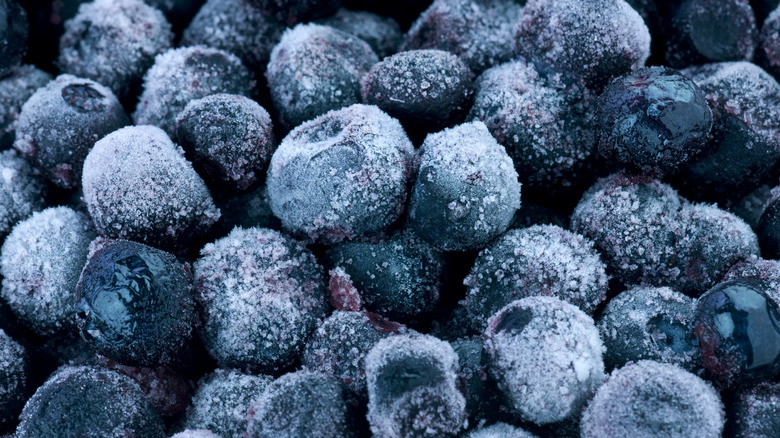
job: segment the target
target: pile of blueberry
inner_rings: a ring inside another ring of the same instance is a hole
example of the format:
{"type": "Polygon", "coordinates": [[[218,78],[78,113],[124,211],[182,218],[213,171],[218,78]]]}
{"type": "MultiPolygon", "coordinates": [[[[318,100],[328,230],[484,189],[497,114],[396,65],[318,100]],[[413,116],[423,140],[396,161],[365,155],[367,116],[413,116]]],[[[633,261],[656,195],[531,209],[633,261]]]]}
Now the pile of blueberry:
{"type": "Polygon", "coordinates": [[[353,438],[369,437],[562,438],[776,438],[780,432],[780,52],[779,0],[0,0],[0,437],[353,438]]]}

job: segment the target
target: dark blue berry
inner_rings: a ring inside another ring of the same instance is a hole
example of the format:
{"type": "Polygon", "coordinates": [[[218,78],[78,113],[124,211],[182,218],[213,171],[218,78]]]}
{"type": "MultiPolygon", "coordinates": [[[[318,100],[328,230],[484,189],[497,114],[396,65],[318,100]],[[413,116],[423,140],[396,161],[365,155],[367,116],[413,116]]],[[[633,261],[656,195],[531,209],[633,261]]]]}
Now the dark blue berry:
{"type": "Polygon", "coordinates": [[[0,77],[4,76],[20,63],[27,50],[27,42],[29,31],[29,26],[25,10],[14,0],[0,0],[0,77]]]}
{"type": "Polygon", "coordinates": [[[12,146],[15,138],[15,130],[22,106],[35,92],[39,88],[43,87],[52,79],[51,75],[31,65],[22,65],[11,70],[8,75],[0,80],[0,149],[7,149],[12,146]]]}
{"type": "Polygon", "coordinates": [[[374,14],[359,8],[359,10],[352,10],[341,8],[333,15],[320,21],[320,23],[346,32],[354,35],[368,43],[381,60],[397,52],[402,39],[402,33],[399,24],[391,18],[374,14]]]}
{"type": "Polygon", "coordinates": [[[780,78],[780,8],[776,9],[768,16],[761,29],[758,40],[758,45],[755,51],[755,62],[769,73],[776,79],[780,78]]]}

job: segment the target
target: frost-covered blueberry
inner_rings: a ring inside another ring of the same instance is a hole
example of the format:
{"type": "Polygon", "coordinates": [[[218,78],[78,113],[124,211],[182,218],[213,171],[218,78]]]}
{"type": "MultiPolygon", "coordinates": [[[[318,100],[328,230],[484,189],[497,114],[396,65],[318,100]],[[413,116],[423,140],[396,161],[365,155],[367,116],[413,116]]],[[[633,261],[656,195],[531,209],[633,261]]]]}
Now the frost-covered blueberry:
{"type": "Polygon", "coordinates": [[[20,438],[35,438],[47,436],[98,438],[117,436],[135,436],[153,438],[162,438],[166,436],[162,419],[149,401],[145,400],[140,387],[133,380],[114,371],[95,367],[79,366],[68,366],[59,369],[43,384],[27,402],[20,417],[21,421],[15,435],[20,438]]]}
{"type": "Polygon", "coordinates": [[[278,21],[290,26],[300,22],[310,21],[326,17],[336,12],[342,4],[342,0],[246,0],[259,7],[263,14],[271,17],[278,21]]]}
{"type": "Polygon", "coordinates": [[[780,117],[780,84],[770,75],[756,65],[746,62],[725,62],[684,69],[683,74],[690,77],[704,92],[714,117],[713,122],[712,137],[705,151],[690,161],[682,170],[683,183],[679,186],[690,199],[722,202],[743,196],[760,186],[762,182],[770,177],[780,159],[780,126],[776,122],[780,117]]]}
{"type": "Polygon", "coordinates": [[[197,170],[210,182],[216,185],[222,184],[236,190],[244,190],[253,185],[264,171],[269,162],[275,145],[271,119],[267,111],[254,101],[244,96],[225,94],[217,94],[191,101],[176,118],[177,128],[176,137],[197,170]]]}
{"type": "Polygon", "coordinates": [[[417,154],[419,170],[409,203],[409,212],[407,226],[424,239],[440,249],[459,251],[480,248],[507,229],[515,212],[520,206],[520,183],[511,159],[503,146],[499,145],[481,121],[464,124],[427,136],[417,154]]]}
{"type": "Polygon", "coordinates": [[[349,438],[357,435],[354,430],[355,416],[354,408],[349,402],[349,397],[345,387],[336,378],[324,374],[307,371],[300,371],[287,374],[270,383],[262,394],[252,404],[249,411],[248,429],[246,434],[247,438],[296,438],[300,437],[349,438]]]}
{"type": "Polygon", "coordinates": [[[694,332],[698,340],[703,364],[708,373],[723,387],[755,383],[774,377],[780,372],[780,309],[777,302],[775,289],[770,289],[766,280],[744,278],[723,281],[705,293],[696,303],[694,319],[694,332]]]}
{"type": "Polygon", "coordinates": [[[448,343],[428,335],[410,334],[387,337],[376,344],[367,355],[365,364],[369,401],[367,418],[376,437],[401,437],[452,436],[461,430],[466,420],[465,399],[456,386],[458,356],[448,343]]]}
{"type": "Polygon", "coordinates": [[[758,39],[758,45],[755,51],[755,63],[759,65],[776,79],[780,78],[780,6],[771,12],[762,26],[758,39]]]}
{"type": "Polygon", "coordinates": [[[762,212],[756,228],[756,232],[759,238],[762,253],[764,257],[776,259],[780,258],[780,201],[780,186],[772,189],[770,198],[762,212]]]}
{"type": "Polygon", "coordinates": [[[185,46],[202,45],[223,50],[235,54],[249,69],[257,74],[264,71],[269,60],[272,49],[279,41],[285,26],[264,14],[262,10],[252,4],[250,0],[209,0],[203,5],[184,31],[179,45],[185,46]]]}
{"type": "Polygon", "coordinates": [[[511,60],[516,56],[513,41],[513,34],[522,9],[521,2],[513,0],[435,0],[417,19],[406,34],[400,50],[437,49],[451,52],[458,56],[474,73],[479,73],[493,66],[511,60]]]}
{"type": "Polygon", "coordinates": [[[23,347],[0,329],[0,362],[2,366],[0,370],[0,431],[6,432],[9,428],[13,428],[28,396],[28,392],[30,376],[30,365],[27,353],[23,347]]]}
{"type": "Polygon", "coordinates": [[[716,438],[721,436],[725,419],[721,402],[717,392],[704,380],[674,365],[645,360],[630,364],[614,372],[598,390],[585,411],[581,421],[581,438],[655,437],[684,438],[716,438]]]}
{"type": "Polygon", "coordinates": [[[143,90],[133,116],[136,125],[152,125],[160,127],[170,135],[175,133],[176,117],[190,101],[219,93],[249,95],[254,85],[250,72],[235,55],[222,50],[201,46],[193,46],[169,50],[155,57],[155,61],[144,77],[143,90]]]}
{"type": "Polygon", "coordinates": [[[311,253],[299,243],[273,230],[254,228],[236,228],[227,236],[205,246],[194,265],[196,294],[203,309],[204,324],[200,330],[201,338],[209,352],[223,367],[270,371],[282,368],[298,358],[306,339],[327,312],[327,297],[322,270],[311,253]]]}
{"type": "Polygon", "coordinates": [[[247,430],[247,414],[250,406],[254,400],[261,396],[273,379],[269,376],[245,374],[236,370],[218,369],[208,374],[201,379],[186,414],[185,427],[189,429],[206,429],[222,437],[240,437],[247,430]]]}
{"type": "Polygon", "coordinates": [[[647,176],[631,176],[621,172],[600,180],[583,195],[571,217],[571,229],[590,239],[601,252],[608,267],[624,284],[649,284],[660,285],[679,275],[672,267],[676,253],[675,242],[682,226],[678,219],[684,200],[669,186],[647,176]]]}
{"type": "Polygon", "coordinates": [[[394,320],[405,322],[434,310],[440,298],[444,263],[441,254],[427,243],[412,233],[399,233],[387,240],[375,243],[367,242],[350,242],[333,247],[327,254],[327,263],[330,268],[342,268],[345,274],[338,280],[349,283],[358,291],[360,300],[366,309],[394,320]]]}
{"type": "Polygon", "coordinates": [[[192,290],[192,276],[189,265],[181,263],[171,254],[133,241],[98,238],[90,245],[88,258],[75,289],[76,319],[82,338],[101,354],[124,365],[150,367],[177,363],[180,354],[190,346],[195,318],[195,301],[192,290]]]}
{"type": "Polygon", "coordinates": [[[762,383],[752,388],[739,391],[730,407],[734,420],[731,430],[726,431],[737,438],[773,438],[780,429],[780,383],[762,383]]]}
{"type": "Polygon", "coordinates": [[[701,367],[700,355],[693,332],[693,313],[695,303],[693,299],[668,288],[635,287],[622,292],[608,302],[598,322],[599,332],[606,348],[604,356],[607,369],[621,368],[628,362],[646,359],[678,365],[691,372],[698,372],[701,367]]]}
{"type": "Polygon", "coordinates": [[[755,16],[749,2],[742,0],[685,0],[679,6],[671,21],[666,50],[666,61],[675,68],[715,61],[751,60],[754,51],[758,32],[755,16]]]}
{"type": "Polygon", "coordinates": [[[405,331],[402,325],[387,320],[377,315],[366,312],[352,311],[336,311],[321,324],[311,335],[306,343],[302,358],[302,364],[307,369],[336,377],[356,395],[364,397],[366,392],[366,380],[364,367],[365,357],[371,348],[382,339],[395,333],[405,331]]]}
{"type": "Polygon", "coordinates": [[[45,206],[44,196],[46,192],[45,183],[37,177],[29,163],[14,150],[0,151],[0,242],[11,232],[13,226],[19,221],[28,217],[35,211],[42,210],[45,206]]]}
{"type": "Polygon", "coordinates": [[[45,336],[61,331],[74,331],[75,325],[73,320],[76,312],[73,301],[73,292],[87,258],[90,242],[96,237],[87,217],[67,207],[51,207],[33,215],[17,224],[4,242],[0,256],[0,272],[2,276],[2,297],[20,320],[37,334],[45,336]]]}
{"type": "Polygon", "coordinates": [[[491,425],[478,428],[465,435],[465,438],[534,438],[536,436],[519,428],[506,423],[499,422],[491,425]]]}
{"type": "Polygon", "coordinates": [[[0,46],[0,77],[7,75],[15,67],[19,65],[23,57],[27,51],[27,42],[29,31],[29,25],[26,12],[15,0],[0,0],[0,40],[2,43],[0,46]]]}
{"type": "Polygon", "coordinates": [[[143,75],[154,62],[154,57],[172,47],[173,34],[169,23],[158,9],[148,5],[141,0],[94,0],[80,6],[77,15],[65,23],[65,31],[60,40],[60,52],[57,64],[62,72],[93,80],[107,87],[123,101],[132,101],[140,91],[143,75]]]}
{"type": "Polygon", "coordinates": [[[544,191],[550,187],[568,186],[578,182],[583,165],[595,154],[596,147],[591,106],[592,98],[572,88],[568,88],[555,77],[543,78],[532,65],[522,60],[517,60],[486,70],[476,81],[477,94],[467,119],[483,121],[497,141],[504,146],[512,159],[525,187],[544,191]]]}
{"type": "Polygon", "coordinates": [[[458,356],[458,377],[460,381],[460,388],[466,400],[466,409],[469,416],[469,424],[482,424],[487,421],[494,421],[504,414],[503,405],[499,391],[494,380],[487,373],[488,359],[483,347],[484,342],[480,336],[472,336],[457,339],[450,342],[453,349],[458,356]]]}
{"type": "Polygon", "coordinates": [[[375,106],[357,104],[340,110],[332,111],[299,126],[286,136],[272,157],[267,176],[267,191],[272,211],[280,218],[285,229],[296,235],[301,235],[319,243],[335,243],[382,231],[401,215],[407,195],[407,186],[411,178],[413,147],[400,124],[375,106]]]}
{"type": "Polygon", "coordinates": [[[391,18],[360,10],[355,11],[341,8],[333,15],[318,22],[354,35],[369,44],[380,60],[397,52],[403,37],[399,24],[391,18]]]}
{"type": "Polygon", "coordinates": [[[183,151],[171,141],[164,131],[152,126],[133,126],[118,130],[98,141],[85,159],[82,183],[85,202],[98,232],[110,237],[134,240],[165,249],[176,250],[186,247],[190,239],[200,235],[219,219],[220,215],[204,182],[184,157],[183,151]]]}
{"type": "Polygon", "coordinates": [[[541,425],[558,422],[577,415],[604,378],[603,346],[597,329],[592,319],[573,305],[552,297],[537,296],[524,298],[510,303],[489,319],[485,337],[485,346],[488,356],[489,370],[507,402],[508,407],[518,418],[541,425]]]}
{"type": "Polygon", "coordinates": [[[17,122],[14,146],[19,151],[55,185],[68,189],[74,189],[80,186],[82,169],[85,158],[96,142],[106,135],[131,123],[116,96],[109,89],[94,81],[65,74],[60,76],[35,92],[23,106],[17,122]]]}
{"type": "Polygon", "coordinates": [[[530,296],[552,296],[565,301],[578,307],[588,314],[592,314],[600,303],[606,299],[609,278],[606,273],[606,267],[590,241],[582,236],[553,225],[537,225],[528,228],[510,230],[486,248],[480,252],[469,274],[463,281],[468,289],[466,303],[474,327],[481,330],[487,325],[487,319],[510,302],[530,296]]]}
{"type": "Polygon", "coordinates": [[[597,103],[597,112],[599,139],[599,150],[602,155],[623,165],[640,168],[657,168],[668,173],[674,173],[679,166],[704,149],[713,123],[713,116],[703,92],[694,82],[675,70],[664,67],[644,67],[613,80],[599,97],[597,103]]]}
{"type": "Polygon", "coordinates": [[[363,77],[379,59],[366,42],[351,34],[331,27],[315,24],[301,24],[284,32],[280,42],[274,47],[265,73],[273,103],[282,124],[290,129],[329,111],[343,108],[361,101],[360,82],[363,77]]]}
{"type": "Polygon", "coordinates": [[[7,149],[12,146],[15,138],[15,130],[22,106],[35,92],[39,88],[43,87],[52,79],[51,75],[32,65],[21,65],[10,70],[7,76],[0,79],[0,149],[7,149]]]}
{"type": "Polygon", "coordinates": [[[411,50],[395,54],[374,65],[362,79],[361,92],[365,103],[377,105],[381,109],[399,120],[409,129],[413,131],[435,132],[462,120],[471,103],[473,95],[473,74],[461,60],[451,53],[439,50],[411,50]]]}
{"type": "Polygon", "coordinates": [[[622,75],[644,64],[650,53],[650,33],[641,16],[624,0],[599,0],[584,2],[576,0],[529,0],[522,10],[516,33],[516,47],[519,53],[534,64],[542,75],[561,74],[569,81],[582,81],[586,85],[598,91],[606,85],[612,77],[622,75]]]}

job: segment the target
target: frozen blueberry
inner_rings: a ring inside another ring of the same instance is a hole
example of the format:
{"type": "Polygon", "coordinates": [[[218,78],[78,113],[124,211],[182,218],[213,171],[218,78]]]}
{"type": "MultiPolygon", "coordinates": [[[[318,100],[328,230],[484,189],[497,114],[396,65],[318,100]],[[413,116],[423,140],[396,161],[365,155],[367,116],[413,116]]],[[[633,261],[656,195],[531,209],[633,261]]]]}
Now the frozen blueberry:
{"type": "Polygon", "coordinates": [[[386,58],[372,67],[362,80],[361,92],[365,103],[376,105],[390,115],[397,118],[411,131],[435,132],[462,120],[472,101],[473,89],[472,85],[473,75],[466,65],[453,54],[439,50],[412,50],[398,53],[386,58]]]}
{"type": "Polygon", "coordinates": [[[693,79],[704,92],[714,116],[712,138],[705,151],[689,162],[682,171],[683,182],[680,186],[688,197],[693,199],[722,202],[743,196],[755,189],[770,176],[780,160],[780,127],[776,122],[780,117],[780,85],[771,76],[756,65],[747,62],[714,63],[687,69],[682,72],[693,79]]]}
{"type": "Polygon", "coordinates": [[[586,85],[598,91],[606,85],[612,77],[622,75],[644,64],[650,53],[650,33],[641,16],[624,0],[599,0],[584,2],[576,0],[529,0],[521,13],[516,35],[516,46],[519,53],[533,63],[542,75],[561,74],[569,81],[582,81],[586,85]]]}
{"type": "Polygon", "coordinates": [[[13,428],[28,396],[28,392],[30,376],[30,365],[27,353],[23,347],[0,329],[0,361],[3,365],[0,369],[0,431],[5,432],[13,428]]]}
{"type": "Polygon", "coordinates": [[[236,437],[241,436],[247,428],[247,414],[250,406],[254,400],[261,396],[273,379],[269,376],[245,374],[237,370],[217,369],[200,380],[191,404],[187,411],[185,425],[188,429],[206,429],[224,437],[236,437]]]}
{"type": "Polygon", "coordinates": [[[135,436],[153,438],[162,438],[166,436],[162,419],[151,403],[144,399],[141,389],[133,380],[114,371],[95,367],[77,366],[67,366],[60,369],[43,384],[27,402],[20,417],[21,422],[14,435],[20,438],[61,437],[101,438],[119,436],[135,436]]]}
{"type": "Polygon", "coordinates": [[[83,338],[101,354],[122,364],[148,367],[170,364],[176,362],[180,353],[190,346],[195,318],[195,302],[192,291],[190,266],[180,262],[171,254],[142,244],[125,240],[112,240],[99,238],[92,243],[88,258],[75,289],[77,324],[83,338]]]}
{"type": "Polygon", "coordinates": [[[365,397],[366,389],[366,380],[364,368],[365,357],[371,348],[382,339],[395,333],[404,331],[403,326],[367,312],[349,311],[336,311],[329,317],[312,333],[305,346],[302,358],[302,363],[305,368],[333,376],[339,380],[356,395],[365,397]]]}
{"type": "Polygon", "coordinates": [[[760,216],[756,229],[761,247],[763,257],[776,259],[780,258],[780,220],[780,187],[772,188],[771,196],[760,216]]]}
{"type": "Polygon", "coordinates": [[[695,303],[693,299],[668,288],[634,287],[621,293],[609,301],[598,322],[599,332],[606,348],[604,356],[607,369],[621,368],[628,362],[646,359],[676,364],[691,372],[698,372],[701,367],[700,355],[693,332],[693,313],[695,303]]]}
{"type": "Polygon", "coordinates": [[[733,430],[729,431],[737,438],[773,438],[780,429],[780,384],[774,383],[762,383],[752,388],[739,391],[731,407],[734,419],[733,430]]]}
{"type": "Polygon", "coordinates": [[[145,73],[142,93],[133,116],[136,125],[154,125],[164,129],[170,136],[175,133],[176,117],[190,101],[219,93],[249,95],[254,85],[251,74],[236,56],[223,50],[201,46],[193,46],[169,50],[155,57],[154,65],[145,73]]]}
{"type": "Polygon", "coordinates": [[[378,60],[377,56],[366,42],[349,33],[326,26],[315,24],[302,24],[284,32],[280,41],[272,50],[266,73],[273,103],[282,124],[290,129],[329,111],[352,105],[361,101],[360,82],[362,78],[378,60]]]}
{"type": "Polygon", "coordinates": [[[134,240],[165,249],[176,250],[186,247],[190,239],[200,235],[219,219],[220,213],[216,207],[204,182],[183,156],[183,152],[161,129],[150,126],[132,126],[114,132],[97,142],[84,162],[83,183],[84,198],[98,232],[110,237],[134,240]]]}
{"type": "Polygon", "coordinates": [[[121,104],[110,90],[96,82],[66,74],[60,76],[35,92],[23,106],[17,123],[14,147],[18,150],[54,184],[67,189],[74,189],[80,186],[82,169],[85,158],[96,142],[104,136],[124,126],[129,125],[130,121],[121,104]]]}
{"type": "Polygon", "coordinates": [[[435,49],[447,51],[456,54],[474,73],[479,73],[493,66],[511,60],[516,56],[513,41],[513,33],[522,9],[521,2],[513,0],[435,0],[417,19],[406,34],[400,50],[435,49]]]}
{"type": "Polygon", "coordinates": [[[532,65],[522,60],[518,60],[491,68],[483,73],[476,82],[477,94],[467,119],[483,121],[497,141],[504,146],[514,163],[524,187],[545,192],[551,187],[569,186],[581,180],[582,167],[595,153],[596,147],[591,104],[593,98],[573,88],[568,88],[555,77],[543,78],[532,65]]]}
{"type": "Polygon", "coordinates": [[[10,70],[7,76],[0,79],[0,149],[8,149],[14,144],[16,125],[23,105],[35,92],[39,88],[43,87],[52,79],[51,75],[32,65],[21,65],[10,70]]]}
{"type": "Polygon", "coordinates": [[[74,331],[75,325],[73,320],[76,312],[73,301],[73,292],[87,258],[90,242],[96,237],[87,217],[67,207],[52,207],[37,213],[17,224],[4,242],[0,256],[0,271],[2,275],[2,297],[20,320],[39,335],[50,335],[60,331],[74,331]]]}
{"type": "Polygon", "coordinates": [[[29,26],[25,10],[14,0],[0,0],[0,42],[0,77],[5,76],[15,67],[19,65],[23,57],[27,51],[27,42],[29,31],[29,26]]]}
{"type": "Polygon", "coordinates": [[[155,56],[172,47],[173,37],[170,25],[159,10],[146,4],[141,0],[95,0],[80,6],[78,14],[65,23],[65,31],[60,40],[60,53],[57,63],[62,72],[93,80],[107,87],[123,101],[133,101],[140,91],[143,74],[153,65],[155,56]]]}
{"type": "Polygon", "coordinates": [[[623,165],[640,168],[657,168],[668,173],[674,173],[678,167],[705,148],[713,122],[713,116],[703,92],[694,82],[675,70],[664,67],[643,67],[612,81],[597,100],[597,112],[599,139],[599,150],[602,155],[623,165]]]}
{"type": "Polygon", "coordinates": [[[209,0],[201,8],[184,31],[180,44],[184,46],[203,45],[223,50],[234,54],[239,57],[246,66],[257,74],[265,70],[273,47],[278,43],[285,26],[267,16],[249,0],[209,0]]]}
{"type": "Polygon", "coordinates": [[[536,436],[519,428],[506,423],[495,423],[489,426],[484,426],[474,430],[467,434],[464,438],[536,438],[536,436]]]}
{"type": "Polygon", "coordinates": [[[692,437],[711,438],[720,437],[725,419],[721,402],[717,392],[702,379],[674,365],[650,361],[639,361],[615,371],[598,390],[585,411],[581,421],[581,438],[653,437],[686,438],[692,437]]]}
{"type": "Polygon", "coordinates": [[[585,193],[571,216],[571,229],[590,239],[601,252],[608,267],[624,284],[646,284],[661,285],[678,276],[679,272],[674,270],[673,263],[677,253],[675,245],[682,226],[678,220],[684,200],[669,186],[647,176],[635,176],[619,173],[600,180],[585,193]]]}
{"type": "Polygon", "coordinates": [[[354,429],[355,416],[354,407],[350,404],[345,387],[335,378],[324,374],[305,371],[300,371],[285,375],[270,383],[260,397],[253,402],[249,412],[249,418],[246,436],[250,438],[287,438],[310,437],[333,438],[350,438],[356,435],[354,429]]]}
{"type": "Polygon", "coordinates": [[[740,0],[685,0],[680,5],[671,21],[669,36],[667,42],[666,59],[670,65],[677,68],[714,61],[731,61],[751,59],[755,48],[758,30],[754,13],[748,1],[740,0]]]}
{"type": "Polygon", "coordinates": [[[6,237],[16,223],[28,217],[35,211],[42,210],[45,206],[44,196],[45,192],[45,185],[35,174],[28,162],[19,156],[15,150],[0,151],[0,242],[6,237]]]}
{"type": "Polygon", "coordinates": [[[191,101],[177,117],[177,139],[191,160],[197,171],[215,185],[221,184],[239,191],[247,189],[255,183],[268,165],[275,145],[271,119],[267,111],[254,101],[243,96],[226,94],[217,94],[191,101]]]}
{"type": "Polygon", "coordinates": [[[592,319],[573,305],[552,297],[537,296],[526,298],[510,303],[489,319],[485,337],[485,346],[489,359],[489,370],[507,402],[509,408],[518,418],[541,425],[558,422],[577,415],[604,378],[603,346],[597,329],[592,319]]]}
{"type": "Polygon", "coordinates": [[[342,0],[246,0],[259,7],[263,14],[272,17],[288,26],[292,26],[296,23],[310,21],[326,17],[336,12],[341,5],[342,0]]]}
{"type": "Polygon", "coordinates": [[[319,243],[335,243],[382,231],[402,214],[407,194],[407,186],[411,178],[413,147],[399,122],[373,106],[358,104],[339,110],[329,112],[296,128],[286,136],[272,157],[267,176],[267,191],[272,211],[280,218],[285,229],[296,235],[301,235],[319,243]]]}
{"type": "Polygon", "coordinates": [[[697,301],[694,319],[694,332],[699,342],[703,366],[720,385],[725,387],[759,382],[777,375],[780,370],[780,312],[774,290],[769,288],[766,281],[755,279],[744,278],[730,280],[720,283],[708,291],[697,301]]]}
{"type": "Polygon", "coordinates": [[[578,307],[588,314],[592,314],[600,303],[606,299],[609,278],[606,273],[606,267],[590,241],[582,236],[551,225],[537,225],[528,228],[510,230],[486,248],[480,252],[469,274],[463,282],[468,288],[466,303],[473,326],[480,330],[485,328],[488,318],[510,302],[530,296],[552,296],[568,302],[578,307]]]}
{"type": "Polygon", "coordinates": [[[452,436],[461,430],[466,420],[465,399],[456,386],[458,356],[448,343],[427,335],[410,334],[393,336],[384,339],[373,347],[366,358],[365,367],[369,397],[368,420],[375,436],[398,437],[452,436]]]}
{"type": "Polygon", "coordinates": [[[513,164],[504,147],[499,145],[481,121],[464,124],[427,136],[417,154],[419,170],[409,203],[408,227],[424,239],[440,249],[461,251],[483,247],[507,229],[515,212],[520,206],[520,184],[513,164]]]}
{"type": "Polygon", "coordinates": [[[487,373],[488,359],[483,347],[484,342],[480,336],[472,336],[457,339],[451,342],[451,346],[458,356],[458,377],[460,381],[460,388],[466,400],[466,409],[469,416],[469,424],[481,424],[487,421],[493,421],[500,417],[504,414],[502,401],[494,380],[487,373]]]}
{"type": "Polygon", "coordinates": [[[770,13],[761,30],[758,39],[758,45],[755,51],[755,62],[769,73],[776,79],[780,78],[780,7],[770,13]]]}
{"type": "Polygon", "coordinates": [[[321,24],[335,28],[354,35],[369,44],[380,59],[397,52],[402,40],[402,33],[399,24],[393,19],[362,10],[356,11],[341,8],[333,15],[320,21],[321,24]]]}
{"type": "Polygon", "coordinates": [[[348,242],[332,248],[327,255],[329,267],[344,269],[344,281],[350,282],[359,293],[360,299],[367,309],[394,320],[405,322],[430,312],[437,306],[441,292],[444,262],[439,252],[412,233],[400,233],[387,240],[375,243],[365,242],[348,242]]]}
{"type": "Polygon", "coordinates": [[[223,367],[270,371],[285,367],[298,357],[307,338],[327,312],[327,295],[324,285],[322,268],[318,265],[313,255],[299,243],[275,231],[256,228],[237,228],[227,236],[205,246],[194,266],[196,292],[203,311],[204,324],[200,331],[201,338],[209,352],[223,367]]]}

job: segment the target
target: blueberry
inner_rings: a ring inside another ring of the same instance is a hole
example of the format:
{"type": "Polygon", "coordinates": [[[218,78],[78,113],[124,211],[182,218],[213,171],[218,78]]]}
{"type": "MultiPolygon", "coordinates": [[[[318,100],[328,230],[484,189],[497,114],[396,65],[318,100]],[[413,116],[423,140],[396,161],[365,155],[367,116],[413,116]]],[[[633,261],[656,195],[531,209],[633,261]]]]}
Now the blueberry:
{"type": "Polygon", "coordinates": [[[31,166],[14,150],[0,151],[0,174],[5,175],[0,181],[0,240],[4,240],[11,231],[13,226],[21,220],[26,218],[35,211],[45,208],[44,196],[46,192],[44,183],[36,174],[31,166]]]}
{"type": "Polygon", "coordinates": [[[52,79],[51,75],[32,65],[23,65],[10,70],[7,77],[0,79],[0,149],[8,149],[14,144],[16,125],[23,105],[35,92],[39,88],[43,87],[52,79]]]}
{"type": "Polygon", "coordinates": [[[27,398],[30,379],[30,361],[25,348],[15,341],[2,330],[0,330],[0,360],[4,364],[0,373],[0,431],[5,432],[14,427],[27,398]]]}
{"type": "Polygon", "coordinates": [[[170,25],[160,11],[146,4],[141,0],[97,0],[81,6],[76,16],[66,22],[65,31],[60,40],[60,53],[57,63],[62,72],[93,80],[107,87],[122,100],[128,102],[133,101],[140,91],[143,74],[152,66],[155,56],[170,48],[173,42],[173,36],[170,25]]]}
{"type": "Polygon", "coordinates": [[[464,124],[427,136],[417,155],[419,169],[409,204],[407,227],[423,239],[443,250],[461,251],[483,247],[491,240],[505,231],[520,205],[520,183],[512,162],[503,147],[496,142],[482,122],[478,121],[464,124]]]}
{"type": "Polygon", "coordinates": [[[336,12],[341,5],[342,0],[246,0],[258,7],[266,15],[272,17],[285,25],[290,26],[300,22],[310,21],[326,17],[336,12]]]}
{"type": "Polygon", "coordinates": [[[755,62],[769,73],[776,79],[780,78],[780,8],[776,8],[767,18],[762,27],[758,39],[758,45],[755,51],[755,62]]]}
{"type": "Polygon", "coordinates": [[[62,367],[48,379],[35,393],[25,406],[20,417],[21,421],[15,436],[26,438],[50,436],[97,438],[112,436],[140,436],[152,438],[161,438],[166,436],[163,422],[159,414],[149,402],[143,398],[143,394],[139,386],[133,380],[114,371],[94,367],[78,366],[62,367]]]}
{"type": "Polygon", "coordinates": [[[0,46],[0,77],[6,76],[13,68],[19,65],[23,57],[27,51],[27,42],[29,31],[29,25],[26,12],[15,0],[0,0],[0,40],[2,43],[0,46]]]}
{"type": "Polygon", "coordinates": [[[77,315],[77,324],[83,338],[101,354],[126,365],[147,367],[175,363],[180,355],[190,345],[195,317],[195,302],[192,292],[190,266],[181,263],[172,254],[134,242],[123,240],[97,239],[92,245],[87,263],[75,288],[77,315]]]}
{"type": "Polygon", "coordinates": [[[691,80],[674,70],[663,67],[644,67],[612,81],[598,99],[599,149],[602,155],[627,166],[657,168],[668,173],[674,173],[680,165],[688,161],[705,147],[712,124],[713,117],[702,90],[691,80]]]}
{"type": "Polygon", "coordinates": [[[780,384],[765,382],[751,388],[742,389],[737,393],[730,410],[734,420],[732,430],[726,430],[737,438],[772,438],[780,428],[780,384]]]}
{"type": "Polygon", "coordinates": [[[23,106],[17,122],[16,135],[14,146],[37,168],[42,171],[44,176],[59,187],[70,189],[78,188],[81,183],[81,176],[84,160],[97,141],[104,136],[124,126],[129,125],[130,121],[116,96],[107,88],[94,81],[69,75],[60,75],[44,87],[37,90],[23,106]]]}
{"type": "Polygon", "coordinates": [[[654,437],[659,436],[680,438],[688,437],[716,438],[721,436],[725,419],[722,404],[717,392],[704,380],[674,365],[645,360],[630,364],[614,372],[598,390],[585,411],[580,424],[582,438],[654,437]]]}
{"type": "Polygon", "coordinates": [[[402,38],[402,33],[399,24],[393,19],[362,10],[352,10],[340,8],[335,14],[319,21],[319,23],[352,34],[368,43],[380,59],[387,57],[398,51],[402,38]]]}
{"type": "Polygon", "coordinates": [[[485,333],[485,348],[488,355],[488,370],[496,381],[510,411],[518,418],[541,425],[558,422],[577,415],[604,377],[603,348],[598,332],[591,318],[577,308],[556,298],[537,296],[514,301],[503,308],[488,320],[488,327],[485,333]]]}
{"type": "Polygon", "coordinates": [[[483,346],[484,342],[480,336],[472,336],[451,341],[451,345],[458,356],[458,376],[461,382],[461,389],[466,399],[466,409],[469,415],[469,424],[479,424],[500,418],[503,414],[503,408],[500,393],[495,382],[487,373],[488,358],[483,346]]]}
{"type": "Polygon", "coordinates": [[[700,297],[696,305],[694,321],[694,331],[700,345],[702,361],[705,368],[716,381],[723,386],[747,384],[768,379],[780,373],[780,310],[774,296],[774,291],[768,288],[765,283],[756,279],[745,278],[726,281],[715,286],[700,297]]]}

